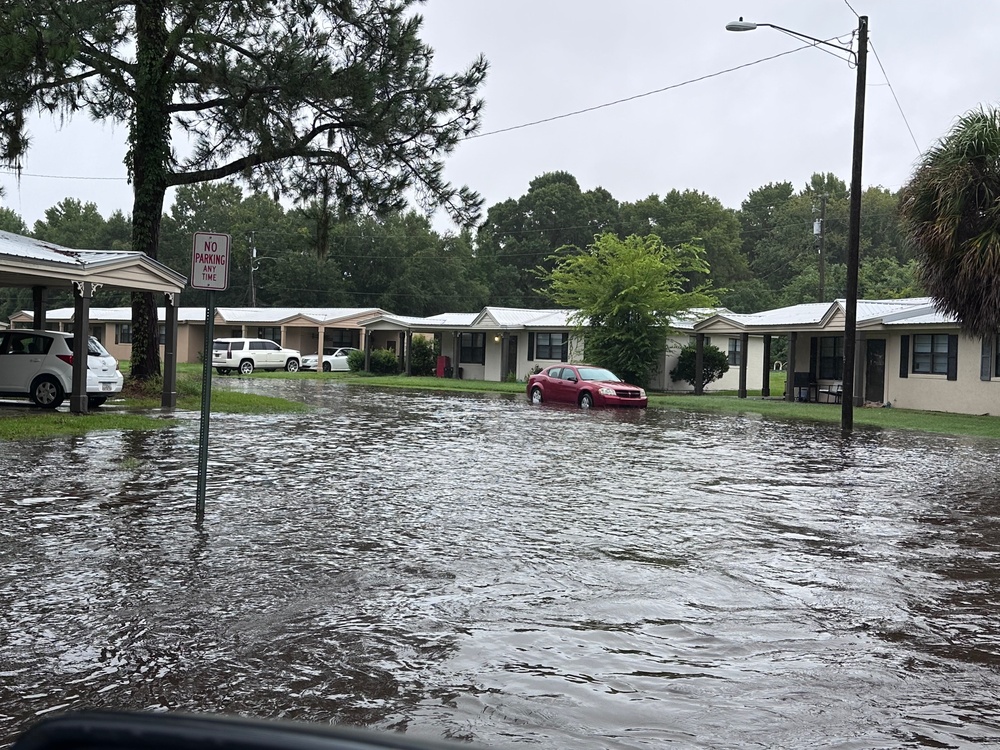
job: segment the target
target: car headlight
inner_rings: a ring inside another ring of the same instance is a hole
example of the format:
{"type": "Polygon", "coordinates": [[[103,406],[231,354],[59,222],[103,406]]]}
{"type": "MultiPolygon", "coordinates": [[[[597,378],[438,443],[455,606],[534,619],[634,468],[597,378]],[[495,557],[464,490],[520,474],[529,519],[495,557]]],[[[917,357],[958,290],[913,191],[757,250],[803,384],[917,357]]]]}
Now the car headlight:
{"type": "Polygon", "coordinates": [[[599,388],[598,391],[601,395],[608,396],[614,396],[615,392],[613,388],[605,386],[599,388]]]}
{"type": "Polygon", "coordinates": [[[639,390],[639,397],[642,398],[646,398],[647,396],[645,389],[641,388],[639,390]]]}

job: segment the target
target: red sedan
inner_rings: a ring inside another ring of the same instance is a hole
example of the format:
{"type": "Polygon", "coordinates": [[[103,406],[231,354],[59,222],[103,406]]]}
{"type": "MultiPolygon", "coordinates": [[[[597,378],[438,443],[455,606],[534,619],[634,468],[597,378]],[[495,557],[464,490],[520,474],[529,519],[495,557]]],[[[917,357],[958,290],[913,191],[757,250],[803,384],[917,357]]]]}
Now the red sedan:
{"type": "Polygon", "coordinates": [[[526,390],[529,400],[533,403],[554,402],[575,404],[583,408],[594,406],[613,406],[646,408],[647,396],[644,389],[624,382],[613,373],[605,368],[588,365],[559,364],[550,366],[529,377],[526,390]]]}

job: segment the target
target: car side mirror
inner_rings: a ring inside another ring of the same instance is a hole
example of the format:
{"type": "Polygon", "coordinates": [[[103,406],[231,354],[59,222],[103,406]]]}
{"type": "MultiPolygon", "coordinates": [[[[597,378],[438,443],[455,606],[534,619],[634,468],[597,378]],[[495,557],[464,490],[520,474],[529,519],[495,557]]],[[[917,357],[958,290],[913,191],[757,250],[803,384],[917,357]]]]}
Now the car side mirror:
{"type": "Polygon", "coordinates": [[[578,383],[578,378],[574,376],[571,376],[566,379],[570,382],[576,383],[577,381],[578,383]]]}

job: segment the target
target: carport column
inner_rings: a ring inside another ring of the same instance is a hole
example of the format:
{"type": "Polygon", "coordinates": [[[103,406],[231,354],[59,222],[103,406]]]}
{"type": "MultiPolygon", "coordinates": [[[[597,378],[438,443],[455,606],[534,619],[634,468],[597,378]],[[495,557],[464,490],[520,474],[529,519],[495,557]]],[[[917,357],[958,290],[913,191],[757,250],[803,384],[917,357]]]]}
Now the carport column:
{"type": "MultiPolygon", "coordinates": [[[[174,304],[174,293],[165,293],[165,331],[163,383],[161,398],[161,407],[165,409],[175,409],[177,400],[177,345],[178,329],[177,310],[174,304]]],[[[205,352],[203,356],[211,356],[211,352],[205,352]]]]}
{"type": "Polygon", "coordinates": [[[88,410],[87,383],[88,361],[89,315],[89,309],[94,287],[90,281],[79,282],[73,281],[74,303],[73,363],[72,372],[72,394],[70,400],[70,409],[72,413],[86,414],[88,410]]]}
{"type": "Polygon", "coordinates": [[[796,354],[797,332],[790,332],[788,346],[788,361],[785,368],[786,376],[785,400],[791,402],[795,402],[794,381],[796,354]]]}
{"type": "Polygon", "coordinates": [[[366,328],[364,340],[364,369],[367,373],[371,371],[371,337],[370,332],[366,328]]]}
{"type": "Polygon", "coordinates": [[[33,328],[43,330],[46,328],[46,308],[47,288],[42,286],[32,286],[33,304],[33,328]]]}
{"type": "Polygon", "coordinates": [[[316,368],[317,372],[323,372],[323,355],[325,347],[325,326],[321,324],[318,328],[317,366],[316,368]]]}
{"type": "Polygon", "coordinates": [[[748,353],[748,346],[749,336],[747,332],[741,333],[740,343],[741,349],[738,398],[747,398],[747,383],[748,353]]]}
{"type": "Polygon", "coordinates": [[[761,397],[770,397],[770,389],[769,385],[771,368],[770,364],[771,352],[771,334],[765,334],[763,338],[763,352],[762,375],[762,382],[761,397]]]}
{"type": "Polygon", "coordinates": [[[695,371],[694,395],[703,395],[703,380],[704,358],[705,335],[702,333],[696,333],[696,340],[695,371]]]}
{"type": "Polygon", "coordinates": [[[453,356],[452,379],[459,379],[459,367],[461,348],[461,333],[458,331],[454,331],[453,356]]]}
{"type": "Polygon", "coordinates": [[[412,374],[411,350],[412,348],[413,334],[412,330],[407,329],[405,336],[405,374],[408,376],[412,374]]]}
{"type": "Polygon", "coordinates": [[[282,325],[280,328],[280,337],[281,341],[278,342],[280,346],[285,347],[286,337],[286,326],[282,325]]]}

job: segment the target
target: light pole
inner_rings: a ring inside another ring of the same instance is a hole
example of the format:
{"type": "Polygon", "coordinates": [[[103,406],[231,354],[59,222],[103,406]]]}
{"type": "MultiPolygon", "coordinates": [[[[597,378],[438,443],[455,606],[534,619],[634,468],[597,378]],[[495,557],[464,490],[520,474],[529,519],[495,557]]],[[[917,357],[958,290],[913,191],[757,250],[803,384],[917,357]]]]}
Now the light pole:
{"type": "MultiPolygon", "coordinates": [[[[860,239],[861,185],[868,31],[868,16],[859,16],[858,37],[858,50],[856,54],[857,81],[856,88],[850,204],[845,311],[843,383],[841,426],[844,432],[853,430],[853,411],[855,404],[855,368],[857,337],[857,301],[860,239]]],[[[728,31],[749,31],[761,26],[770,27],[799,38],[845,51],[844,47],[772,24],[746,22],[742,18],[726,25],[728,31]]]]}

